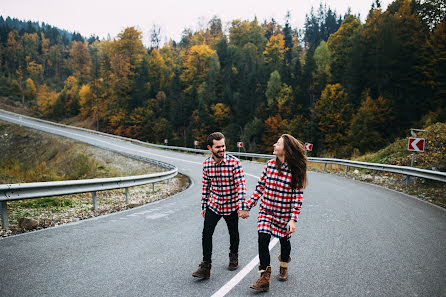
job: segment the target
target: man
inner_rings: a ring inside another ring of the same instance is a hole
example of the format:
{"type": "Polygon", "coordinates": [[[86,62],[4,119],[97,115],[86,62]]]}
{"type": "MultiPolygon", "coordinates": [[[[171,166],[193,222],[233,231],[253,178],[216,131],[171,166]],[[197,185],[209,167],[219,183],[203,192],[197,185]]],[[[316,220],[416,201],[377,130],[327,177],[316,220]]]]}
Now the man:
{"type": "Polygon", "coordinates": [[[225,139],[223,134],[219,132],[214,132],[207,137],[207,147],[212,154],[203,163],[203,176],[202,181],[203,185],[201,203],[201,214],[204,219],[204,225],[202,235],[203,261],[199,265],[199,269],[192,274],[195,277],[206,279],[210,277],[212,249],[212,237],[216,226],[219,220],[223,217],[227,225],[230,237],[229,270],[236,270],[238,267],[238,248],[239,244],[238,217],[239,205],[243,205],[246,197],[246,184],[243,171],[240,160],[233,156],[225,153],[225,139]]]}

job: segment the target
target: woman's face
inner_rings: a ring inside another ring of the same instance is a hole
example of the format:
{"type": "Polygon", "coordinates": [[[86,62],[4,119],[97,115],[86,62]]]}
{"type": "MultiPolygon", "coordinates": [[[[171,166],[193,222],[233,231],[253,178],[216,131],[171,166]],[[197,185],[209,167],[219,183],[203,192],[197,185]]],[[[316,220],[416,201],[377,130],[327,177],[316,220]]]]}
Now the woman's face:
{"type": "Polygon", "coordinates": [[[284,157],[285,153],[284,150],[284,146],[283,139],[284,138],[280,137],[277,142],[273,145],[274,149],[273,154],[278,157],[284,157]]]}

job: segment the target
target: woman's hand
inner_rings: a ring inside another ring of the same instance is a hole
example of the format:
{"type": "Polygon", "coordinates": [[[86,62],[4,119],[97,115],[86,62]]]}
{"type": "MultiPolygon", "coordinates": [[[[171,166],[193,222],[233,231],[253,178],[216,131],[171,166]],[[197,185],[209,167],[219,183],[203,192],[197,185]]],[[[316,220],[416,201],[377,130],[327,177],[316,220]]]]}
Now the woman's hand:
{"type": "Polygon", "coordinates": [[[239,217],[243,218],[244,219],[248,218],[249,216],[249,211],[243,210],[239,210],[238,213],[239,217]]]}
{"type": "Polygon", "coordinates": [[[296,226],[296,222],[294,220],[290,220],[287,225],[288,231],[289,229],[288,234],[291,234],[295,232],[296,226]]]}

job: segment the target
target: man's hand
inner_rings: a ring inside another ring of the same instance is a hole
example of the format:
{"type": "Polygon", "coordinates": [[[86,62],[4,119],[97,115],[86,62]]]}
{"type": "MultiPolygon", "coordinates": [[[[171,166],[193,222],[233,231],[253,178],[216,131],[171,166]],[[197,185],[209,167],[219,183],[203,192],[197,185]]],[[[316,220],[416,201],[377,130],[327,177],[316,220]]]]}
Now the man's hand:
{"type": "Polygon", "coordinates": [[[289,232],[287,233],[291,234],[295,232],[296,226],[295,224],[297,223],[293,220],[290,220],[287,225],[289,232]]]}
{"type": "Polygon", "coordinates": [[[239,210],[238,213],[239,217],[243,218],[244,219],[248,218],[249,216],[249,211],[243,210],[239,210]]]}
{"type": "Polygon", "coordinates": [[[201,210],[201,214],[204,219],[205,217],[206,210],[201,210]]]}

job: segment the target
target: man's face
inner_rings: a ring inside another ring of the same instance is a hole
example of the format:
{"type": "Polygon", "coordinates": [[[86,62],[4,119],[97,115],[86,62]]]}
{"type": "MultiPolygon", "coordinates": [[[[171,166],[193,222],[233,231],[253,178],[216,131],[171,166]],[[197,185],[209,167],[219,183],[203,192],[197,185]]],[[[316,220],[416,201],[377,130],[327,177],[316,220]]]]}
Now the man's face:
{"type": "Polygon", "coordinates": [[[225,140],[224,138],[220,140],[213,140],[213,144],[212,147],[208,145],[208,148],[212,153],[215,159],[221,159],[224,157],[225,151],[225,140]]]}

